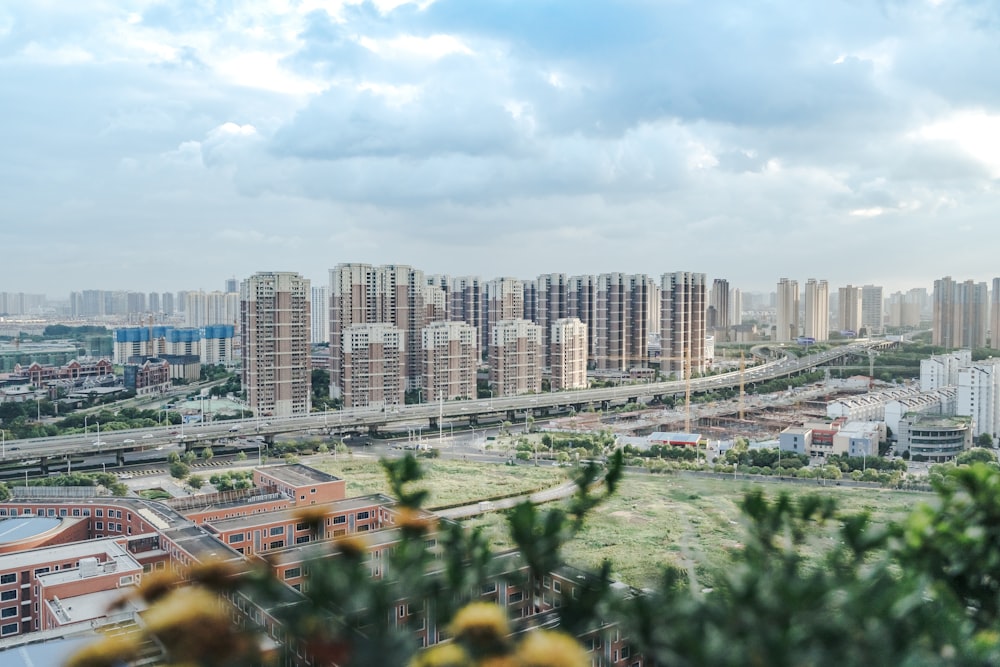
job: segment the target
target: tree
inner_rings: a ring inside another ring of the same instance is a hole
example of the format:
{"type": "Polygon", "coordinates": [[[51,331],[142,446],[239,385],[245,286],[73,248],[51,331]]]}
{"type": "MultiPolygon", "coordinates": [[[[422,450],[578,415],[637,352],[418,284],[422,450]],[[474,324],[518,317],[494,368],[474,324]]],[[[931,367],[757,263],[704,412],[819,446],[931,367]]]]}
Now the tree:
{"type": "Polygon", "coordinates": [[[214,453],[210,446],[207,446],[202,449],[201,456],[205,461],[209,461],[214,457],[214,453]]]}
{"type": "Polygon", "coordinates": [[[979,447],[974,447],[959,454],[955,462],[959,465],[966,465],[976,463],[982,463],[993,464],[997,463],[997,456],[992,450],[979,447]]]}
{"type": "Polygon", "coordinates": [[[992,448],[994,443],[992,435],[988,433],[984,432],[977,437],[976,443],[979,447],[986,448],[992,448]]]}
{"type": "Polygon", "coordinates": [[[192,489],[198,490],[202,488],[204,484],[204,480],[201,476],[197,475],[190,475],[187,479],[187,483],[192,489]]]}
{"type": "Polygon", "coordinates": [[[178,480],[182,480],[189,475],[190,469],[188,465],[180,461],[178,461],[170,464],[169,469],[170,475],[178,480]]]}

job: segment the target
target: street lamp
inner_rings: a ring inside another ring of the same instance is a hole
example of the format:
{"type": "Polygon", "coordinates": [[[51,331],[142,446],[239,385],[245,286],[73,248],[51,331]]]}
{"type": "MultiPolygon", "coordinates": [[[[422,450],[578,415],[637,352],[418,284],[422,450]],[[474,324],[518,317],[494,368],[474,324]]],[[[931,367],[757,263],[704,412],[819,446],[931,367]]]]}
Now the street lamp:
{"type": "Polygon", "coordinates": [[[88,432],[88,427],[87,423],[88,421],[89,415],[85,415],[84,417],[85,425],[85,436],[88,432]]]}
{"type": "Polygon", "coordinates": [[[489,389],[490,397],[490,408],[492,411],[493,407],[493,390],[491,389],[489,389]]]}

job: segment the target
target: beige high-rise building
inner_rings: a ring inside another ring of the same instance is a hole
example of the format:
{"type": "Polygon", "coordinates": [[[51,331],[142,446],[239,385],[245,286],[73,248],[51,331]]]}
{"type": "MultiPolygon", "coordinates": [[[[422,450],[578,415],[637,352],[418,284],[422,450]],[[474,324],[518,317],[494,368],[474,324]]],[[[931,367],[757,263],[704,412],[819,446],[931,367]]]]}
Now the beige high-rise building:
{"type": "Polygon", "coordinates": [[[986,283],[975,283],[971,279],[957,284],[950,276],[934,281],[932,344],[952,349],[957,348],[975,349],[986,345],[989,319],[989,310],[988,289],[986,283]]]}
{"type": "Polygon", "coordinates": [[[803,327],[803,336],[819,341],[826,341],[829,337],[829,287],[827,281],[810,278],[805,285],[805,311],[803,327]]]}
{"type": "Polygon", "coordinates": [[[587,388],[587,328],[578,318],[560,318],[550,325],[550,389],[556,391],[587,388]]]}
{"type": "Polygon", "coordinates": [[[290,272],[258,272],[241,284],[240,303],[241,338],[243,363],[242,378],[249,406],[256,415],[277,417],[309,413],[311,406],[310,322],[310,282],[298,274],[290,272]]]}
{"type": "Polygon", "coordinates": [[[522,394],[542,392],[542,371],[541,328],[537,325],[522,319],[496,321],[491,327],[489,354],[489,380],[494,396],[513,396],[522,394]]]}
{"type": "Polygon", "coordinates": [[[558,273],[540,275],[535,282],[536,305],[534,317],[530,319],[542,328],[543,342],[542,342],[544,358],[543,367],[551,367],[552,361],[551,351],[552,335],[552,327],[554,323],[568,316],[569,280],[565,274],[558,273]]]}
{"type": "Polygon", "coordinates": [[[428,296],[441,288],[428,284],[423,272],[404,265],[373,266],[366,264],[341,264],[330,270],[330,339],[332,395],[339,396],[345,389],[342,333],[355,324],[373,323],[390,324],[398,328],[404,337],[403,348],[406,352],[404,367],[405,388],[416,389],[422,385],[422,359],[420,351],[420,332],[427,323],[428,313],[444,312],[443,300],[428,296]]]}
{"type": "Polygon", "coordinates": [[[713,280],[709,301],[709,306],[706,321],[707,330],[715,331],[716,340],[725,340],[730,326],[730,317],[731,313],[730,302],[731,291],[727,280],[718,278],[713,280]]]}
{"type": "Polygon", "coordinates": [[[482,361],[483,341],[483,321],[484,313],[482,280],[477,276],[454,277],[450,282],[449,300],[450,298],[449,320],[464,322],[475,328],[479,337],[478,340],[479,360],[482,361]]]}
{"type": "Polygon", "coordinates": [[[596,361],[597,317],[597,300],[598,284],[597,277],[593,275],[572,276],[569,280],[567,317],[577,317],[585,325],[587,333],[587,349],[588,365],[596,361]]]}
{"type": "Polygon", "coordinates": [[[596,368],[607,370],[627,371],[632,368],[648,366],[648,335],[659,327],[651,321],[655,311],[655,300],[658,290],[654,282],[645,274],[608,273],[599,275],[596,281],[597,293],[594,360],[596,368]]]}
{"type": "Polygon", "coordinates": [[[706,368],[706,274],[689,272],[664,273],[661,278],[661,324],[660,331],[661,353],[661,373],[681,378],[687,377],[693,372],[703,373],[706,368]]]}
{"type": "Polygon", "coordinates": [[[502,321],[524,319],[524,286],[521,280],[509,277],[501,277],[486,282],[484,286],[484,315],[482,319],[483,329],[479,332],[485,349],[491,344],[492,336],[491,330],[495,323],[502,321]]]}
{"type": "Polygon", "coordinates": [[[862,327],[862,288],[849,285],[838,289],[838,327],[841,332],[853,332],[858,336],[862,327]]]}
{"type": "Polygon", "coordinates": [[[406,359],[405,334],[402,329],[387,323],[366,323],[351,325],[344,330],[341,337],[342,383],[342,399],[345,408],[372,406],[386,407],[404,404],[406,387],[405,378],[406,359]]]}
{"type": "Polygon", "coordinates": [[[775,342],[790,342],[799,336],[799,309],[800,303],[798,281],[781,278],[777,286],[775,342]]]}
{"type": "Polygon", "coordinates": [[[429,402],[442,400],[473,399],[477,397],[477,375],[479,342],[476,328],[464,322],[442,322],[431,323],[422,330],[423,380],[423,400],[429,402]]]}

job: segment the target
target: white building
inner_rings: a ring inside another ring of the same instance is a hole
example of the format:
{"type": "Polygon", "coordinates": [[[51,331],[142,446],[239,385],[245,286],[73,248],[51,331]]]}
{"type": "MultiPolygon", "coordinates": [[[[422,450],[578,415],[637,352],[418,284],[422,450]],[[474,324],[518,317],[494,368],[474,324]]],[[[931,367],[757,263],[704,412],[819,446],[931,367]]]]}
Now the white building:
{"type": "Polygon", "coordinates": [[[947,386],[926,392],[922,392],[889,401],[885,404],[884,413],[884,421],[887,427],[894,433],[898,433],[900,421],[907,415],[928,414],[942,415],[955,414],[958,391],[957,386],[947,386]]]}
{"type": "Polygon", "coordinates": [[[587,327],[577,318],[561,318],[552,323],[550,330],[550,387],[552,391],[587,388],[588,384],[587,377],[587,327]]]}
{"type": "Polygon", "coordinates": [[[894,387],[878,391],[861,394],[832,401],[827,404],[827,416],[834,419],[842,417],[852,421],[884,421],[886,406],[893,401],[898,401],[919,394],[919,389],[915,386],[907,386],[905,387],[894,387]]]}
{"type": "Polygon", "coordinates": [[[311,335],[310,340],[311,344],[328,343],[330,338],[329,316],[330,318],[329,286],[312,286],[311,291],[311,324],[310,329],[311,335]]]}
{"type": "Polygon", "coordinates": [[[1000,382],[1000,359],[992,359],[974,363],[958,371],[958,393],[956,414],[971,417],[971,425],[973,437],[986,433],[995,439],[1000,431],[1000,382]]]}
{"type": "Polygon", "coordinates": [[[972,363],[971,350],[967,349],[963,349],[941,355],[933,355],[927,359],[922,359],[920,363],[920,391],[929,391],[946,386],[953,386],[958,384],[958,374],[960,369],[969,367],[972,363]]]}

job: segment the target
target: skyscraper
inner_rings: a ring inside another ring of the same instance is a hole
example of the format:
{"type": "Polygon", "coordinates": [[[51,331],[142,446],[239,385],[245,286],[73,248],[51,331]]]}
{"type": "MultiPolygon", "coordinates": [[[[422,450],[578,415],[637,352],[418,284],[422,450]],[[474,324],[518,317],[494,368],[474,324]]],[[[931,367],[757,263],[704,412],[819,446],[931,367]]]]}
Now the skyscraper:
{"type": "Polygon", "coordinates": [[[713,282],[710,295],[708,315],[706,322],[707,329],[716,331],[716,340],[725,340],[728,330],[731,325],[730,295],[731,291],[727,280],[715,278],[713,282]]]}
{"type": "Polygon", "coordinates": [[[706,306],[706,277],[704,273],[675,272],[663,274],[661,278],[661,323],[660,330],[661,352],[661,371],[667,375],[674,375],[679,378],[686,377],[692,372],[705,372],[706,306]]]}
{"type": "Polygon", "coordinates": [[[827,281],[810,278],[805,285],[805,313],[803,327],[803,335],[818,341],[826,341],[829,337],[829,289],[827,281]]]}
{"type": "Polygon", "coordinates": [[[492,324],[489,351],[489,382],[495,396],[512,396],[529,393],[541,393],[541,365],[542,361],[541,348],[541,332],[539,326],[523,319],[497,321],[492,324]]]}
{"type": "Polygon", "coordinates": [[[312,286],[311,291],[310,303],[311,309],[310,342],[313,344],[328,343],[330,336],[329,317],[330,313],[329,294],[329,286],[312,286]]]}
{"type": "Polygon", "coordinates": [[[864,285],[861,289],[861,325],[869,336],[882,334],[884,330],[884,298],[882,286],[864,285]]]}
{"type": "Polygon", "coordinates": [[[988,289],[985,283],[975,283],[972,279],[958,284],[950,276],[934,281],[933,308],[932,344],[948,348],[967,348],[972,349],[985,346],[989,315],[988,289]]]}
{"type": "Polygon", "coordinates": [[[776,303],[776,319],[775,342],[787,342],[795,339],[799,333],[799,290],[797,281],[781,278],[777,284],[776,303]]]}
{"type": "Polygon", "coordinates": [[[850,331],[859,334],[862,327],[862,288],[849,285],[838,289],[838,325],[841,331],[850,331]]]}
{"type": "Polygon", "coordinates": [[[311,373],[309,339],[310,317],[310,282],[293,272],[258,272],[240,284],[240,312],[243,365],[242,378],[249,406],[259,416],[285,416],[308,413],[311,408],[311,373]]]}
{"type": "Polygon", "coordinates": [[[586,327],[578,318],[559,318],[550,325],[550,339],[551,350],[549,355],[551,360],[550,375],[551,391],[587,388],[587,352],[586,327]]]}

